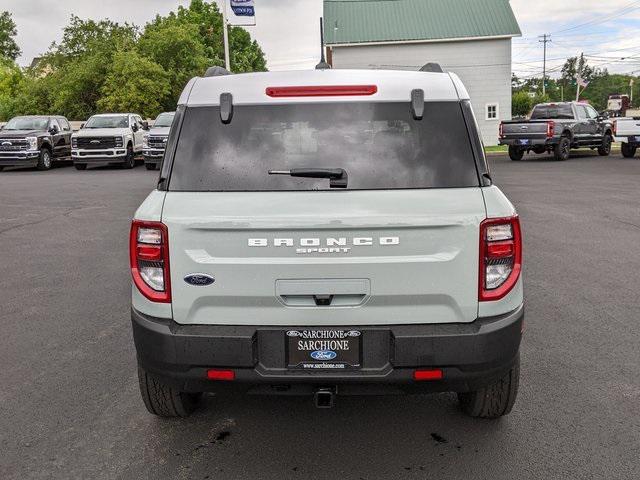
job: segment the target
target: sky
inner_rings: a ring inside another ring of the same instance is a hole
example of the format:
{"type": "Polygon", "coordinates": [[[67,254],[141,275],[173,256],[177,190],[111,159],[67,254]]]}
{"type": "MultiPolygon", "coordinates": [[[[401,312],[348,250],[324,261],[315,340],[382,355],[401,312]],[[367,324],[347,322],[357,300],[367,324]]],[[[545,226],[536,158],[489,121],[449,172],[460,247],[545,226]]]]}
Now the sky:
{"type": "MultiPolygon", "coordinates": [[[[549,76],[556,77],[565,59],[583,52],[588,55],[590,65],[608,68],[612,72],[640,74],[640,0],[535,0],[511,0],[511,4],[524,36],[513,40],[513,71],[521,77],[541,76],[543,49],[538,36],[547,33],[551,34],[551,42],[547,44],[549,76]]],[[[51,43],[61,38],[62,30],[72,13],[83,18],[101,19],[106,17],[119,22],[127,22],[142,26],[157,14],[165,14],[181,5],[187,5],[189,0],[48,0],[0,0],[0,11],[7,10],[11,12],[19,30],[17,40],[24,53],[18,62],[26,66],[36,56],[46,51],[51,43]]],[[[265,52],[270,70],[311,68],[319,61],[319,33],[318,20],[322,13],[322,0],[256,0],[256,26],[246,28],[260,44],[265,52]]]]}

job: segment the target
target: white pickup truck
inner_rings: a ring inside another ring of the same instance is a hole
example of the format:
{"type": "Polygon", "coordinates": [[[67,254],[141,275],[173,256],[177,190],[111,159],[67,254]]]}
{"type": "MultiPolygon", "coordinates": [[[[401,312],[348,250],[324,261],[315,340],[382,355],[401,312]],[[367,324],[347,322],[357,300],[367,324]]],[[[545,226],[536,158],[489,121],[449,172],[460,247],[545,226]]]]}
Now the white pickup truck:
{"type": "Polygon", "coordinates": [[[640,117],[627,117],[623,118],[619,118],[614,121],[614,131],[615,141],[622,143],[621,148],[622,153],[625,158],[632,158],[635,156],[637,149],[640,145],[640,117]]]}
{"type": "Polygon", "coordinates": [[[144,136],[149,129],[147,122],[143,121],[140,115],[128,113],[120,114],[102,114],[92,116],[72,138],[72,158],[76,169],[85,170],[89,164],[116,164],[126,168],[133,168],[135,164],[135,157],[142,154],[144,136]]]}

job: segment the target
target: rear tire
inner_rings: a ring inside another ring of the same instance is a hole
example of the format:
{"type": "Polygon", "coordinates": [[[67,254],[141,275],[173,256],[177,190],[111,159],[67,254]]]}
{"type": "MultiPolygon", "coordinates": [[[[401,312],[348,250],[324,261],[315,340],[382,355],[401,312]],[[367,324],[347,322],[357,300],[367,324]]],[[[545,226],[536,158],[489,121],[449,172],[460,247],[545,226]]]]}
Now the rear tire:
{"type": "Polygon", "coordinates": [[[122,168],[127,169],[133,169],[135,166],[135,158],[133,150],[133,148],[130,144],[127,148],[127,154],[123,163],[121,164],[122,168]]]}
{"type": "Polygon", "coordinates": [[[632,158],[634,157],[636,153],[637,147],[633,146],[630,144],[626,143],[622,143],[621,148],[621,152],[624,158],[632,158]]]}
{"type": "Polygon", "coordinates": [[[524,154],[524,150],[518,147],[514,146],[509,146],[509,156],[512,161],[521,161],[523,158],[524,154]]]}
{"type": "Polygon", "coordinates": [[[40,154],[38,158],[37,169],[41,171],[49,170],[52,164],[51,153],[47,148],[41,148],[40,154]]]}
{"type": "Polygon", "coordinates": [[[180,392],[162,382],[154,376],[146,372],[142,367],[138,367],[138,371],[139,385],[142,398],[147,409],[151,414],[162,417],[171,418],[179,417],[184,418],[190,416],[195,410],[202,395],[201,393],[192,393],[180,392]]]}
{"type": "Polygon", "coordinates": [[[149,163],[145,163],[145,168],[148,170],[157,170],[157,164],[149,163]]]}
{"type": "Polygon", "coordinates": [[[76,169],[77,170],[82,171],[87,169],[87,164],[81,163],[75,163],[74,166],[76,169]]]}
{"type": "Polygon", "coordinates": [[[611,136],[607,134],[603,139],[602,145],[598,148],[598,154],[601,156],[610,156],[613,140],[611,136]]]}
{"type": "Polygon", "coordinates": [[[568,160],[570,156],[571,145],[571,141],[567,136],[563,136],[558,143],[554,148],[554,159],[557,161],[564,161],[568,160]]]}
{"type": "Polygon", "coordinates": [[[520,360],[518,355],[515,363],[509,372],[502,378],[484,388],[472,392],[462,393],[458,394],[459,403],[463,411],[471,417],[493,419],[501,417],[510,413],[517,397],[520,374],[520,360]]]}

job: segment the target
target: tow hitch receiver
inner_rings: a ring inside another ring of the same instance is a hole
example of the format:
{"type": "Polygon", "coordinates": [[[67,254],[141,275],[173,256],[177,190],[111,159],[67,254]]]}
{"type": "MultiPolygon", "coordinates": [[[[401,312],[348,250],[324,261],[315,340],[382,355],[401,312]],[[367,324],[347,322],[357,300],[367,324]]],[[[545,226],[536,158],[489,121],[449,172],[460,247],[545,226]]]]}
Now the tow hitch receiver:
{"type": "Polygon", "coordinates": [[[314,394],[314,403],[317,408],[325,409],[329,409],[333,407],[335,403],[335,393],[333,389],[329,388],[319,388],[314,394]]]}

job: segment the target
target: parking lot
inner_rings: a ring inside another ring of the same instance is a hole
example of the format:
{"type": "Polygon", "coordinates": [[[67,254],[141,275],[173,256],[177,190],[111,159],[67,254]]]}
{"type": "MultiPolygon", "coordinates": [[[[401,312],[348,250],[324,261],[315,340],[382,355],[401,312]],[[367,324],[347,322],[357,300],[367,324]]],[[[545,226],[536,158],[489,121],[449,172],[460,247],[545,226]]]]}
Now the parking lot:
{"type": "Polygon", "coordinates": [[[618,153],[606,159],[590,152],[573,156],[569,162],[554,162],[544,157],[514,163],[503,156],[490,157],[495,180],[519,209],[524,228],[527,330],[523,345],[521,392],[512,415],[495,422],[470,419],[458,411],[455,396],[339,398],[334,410],[316,410],[309,398],[206,397],[205,407],[185,421],[163,421],[146,413],[138,392],[135,355],[129,320],[130,286],[128,263],[129,218],[156,182],[157,172],[100,168],[82,172],[60,167],[47,172],[9,170],[0,174],[0,264],[2,268],[0,358],[0,477],[4,479],[41,478],[139,478],[232,479],[345,478],[511,479],[516,478],[625,479],[640,478],[640,317],[638,251],[640,235],[640,159],[623,159],[618,153]]]}

